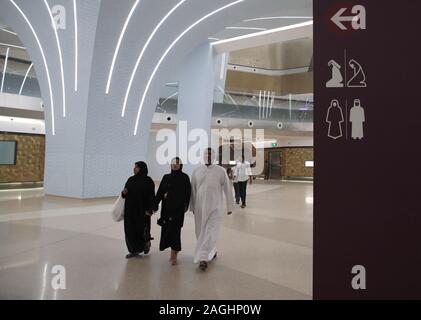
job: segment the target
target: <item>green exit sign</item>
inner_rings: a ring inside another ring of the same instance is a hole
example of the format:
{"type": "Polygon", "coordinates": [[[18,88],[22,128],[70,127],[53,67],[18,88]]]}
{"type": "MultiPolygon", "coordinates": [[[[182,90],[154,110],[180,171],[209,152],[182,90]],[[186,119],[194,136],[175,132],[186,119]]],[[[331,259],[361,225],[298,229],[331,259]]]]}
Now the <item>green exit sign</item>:
{"type": "Polygon", "coordinates": [[[273,147],[277,147],[278,143],[277,145],[277,142],[272,142],[271,145],[273,147]]]}

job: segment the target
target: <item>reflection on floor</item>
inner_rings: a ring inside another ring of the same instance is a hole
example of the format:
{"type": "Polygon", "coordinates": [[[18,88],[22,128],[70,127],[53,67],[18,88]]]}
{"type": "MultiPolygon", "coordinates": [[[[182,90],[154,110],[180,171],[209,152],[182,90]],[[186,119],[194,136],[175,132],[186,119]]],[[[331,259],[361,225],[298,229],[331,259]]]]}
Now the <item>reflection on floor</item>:
{"type": "Polygon", "coordinates": [[[169,252],[159,252],[158,247],[160,229],[156,224],[157,216],[153,216],[152,233],[155,238],[149,255],[128,260],[124,258],[126,250],[122,223],[111,222],[110,210],[115,199],[79,200],[47,196],[25,199],[0,201],[0,299],[310,299],[312,290],[312,235],[313,183],[254,183],[248,187],[248,206],[244,209],[238,208],[232,216],[227,216],[220,234],[217,259],[211,264],[206,273],[200,272],[192,261],[192,254],[195,243],[193,215],[188,212],[182,234],[183,250],[180,254],[178,266],[170,266],[168,262],[169,252]],[[56,265],[64,265],[66,273],[66,290],[54,290],[51,284],[54,276],[51,268],[56,265]]]}

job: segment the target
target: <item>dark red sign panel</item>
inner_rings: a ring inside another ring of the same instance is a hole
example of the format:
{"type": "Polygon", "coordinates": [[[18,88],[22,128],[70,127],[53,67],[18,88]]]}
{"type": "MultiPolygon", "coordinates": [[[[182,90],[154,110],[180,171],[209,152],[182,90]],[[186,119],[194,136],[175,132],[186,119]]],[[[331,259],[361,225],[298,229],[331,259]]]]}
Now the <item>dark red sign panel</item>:
{"type": "Polygon", "coordinates": [[[315,162],[314,243],[314,299],[334,299],[421,298],[421,171],[419,163],[421,158],[421,110],[420,95],[421,55],[419,16],[421,2],[409,0],[394,2],[366,0],[356,1],[345,1],[317,0],[314,4],[314,19],[315,125],[315,162]]]}

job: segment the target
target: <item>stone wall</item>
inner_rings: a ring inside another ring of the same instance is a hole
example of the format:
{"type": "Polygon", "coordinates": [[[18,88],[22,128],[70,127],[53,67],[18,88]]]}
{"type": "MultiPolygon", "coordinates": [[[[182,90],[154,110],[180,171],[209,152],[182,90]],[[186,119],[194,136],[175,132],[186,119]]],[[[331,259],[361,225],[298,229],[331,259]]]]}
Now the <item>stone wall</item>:
{"type": "Polygon", "coordinates": [[[41,135],[15,134],[8,134],[0,133],[0,140],[8,140],[17,141],[17,146],[16,165],[0,165],[0,183],[9,182],[36,182],[43,181],[44,177],[45,146],[45,136],[41,135]]]}
{"type": "Polygon", "coordinates": [[[313,168],[305,167],[305,161],[314,161],[313,148],[301,148],[297,147],[295,148],[282,148],[281,150],[282,154],[281,158],[282,164],[282,173],[281,173],[284,178],[293,177],[313,177],[313,168]]]}

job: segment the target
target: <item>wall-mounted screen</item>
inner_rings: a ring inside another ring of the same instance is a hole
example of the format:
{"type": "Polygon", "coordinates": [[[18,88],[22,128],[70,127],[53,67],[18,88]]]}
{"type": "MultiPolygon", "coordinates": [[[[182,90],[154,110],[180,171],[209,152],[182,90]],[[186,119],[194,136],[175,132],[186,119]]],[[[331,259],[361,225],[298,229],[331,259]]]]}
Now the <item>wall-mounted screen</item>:
{"type": "Polygon", "coordinates": [[[305,161],[305,167],[313,168],[314,166],[314,161],[305,161]]]}
{"type": "Polygon", "coordinates": [[[16,156],[17,142],[15,141],[0,141],[0,165],[15,165],[16,163],[16,156]]]}

